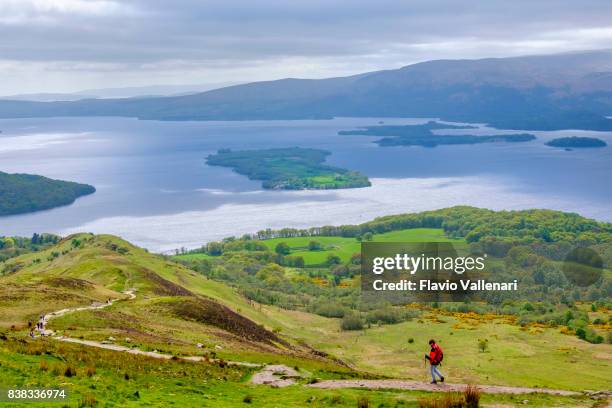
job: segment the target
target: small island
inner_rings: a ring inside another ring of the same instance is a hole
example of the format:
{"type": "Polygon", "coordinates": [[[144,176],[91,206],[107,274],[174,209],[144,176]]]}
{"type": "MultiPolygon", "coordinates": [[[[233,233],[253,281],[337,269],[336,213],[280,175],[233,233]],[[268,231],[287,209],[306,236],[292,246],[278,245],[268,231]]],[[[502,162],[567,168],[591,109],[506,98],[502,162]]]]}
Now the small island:
{"type": "Polygon", "coordinates": [[[368,126],[357,129],[339,131],[337,135],[354,135],[377,136],[410,136],[418,134],[421,135],[430,135],[432,130],[453,129],[475,129],[476,127],[469,125],[458,125],[446,124],[434,121],[430,121],[424,124],[410,125],[396,125],[374,126],[368,126]]]}
{"type": "Polygon", "coordinates": [[[48,209],[73,203],[78,197],[94,193],[96,191],[94,187],[90,185],[66,181],[52,179],[38,175],[22,174],[11,174],[0,172],[0,216],[26,213],[48,209]]]}
{"type": "Polygon", "coordinates": [[[476,135],[444,135],[434,134],[431,130],[454,129],[474,129],[475,127],[467,125],[456,125],[444,124],[431,121],[424,124],[418,125],[382,126],[371,126],[356,130],[342,131],[338,132],[339,135],[353,135],[386,136],[374,142],[381,146],[411,146],[434,147],[441,145],[449,145],[472,144],[505,142],[508,143],[527,142],[536,139],[534,135],[525,133],[517,134],[480,136],[476,135]]]}
{"type": "Polygon", "coordinates": [[[284,148],[238,151],[223,149],[207,157],[207,165],[230,167],[236,172],[254,180],[263,180],[262,187],[268,189],[301,190],[306,189],[336,189],[369,187],[371,183],[367,177],[358,172],[331,166],[324,164],[327,156],[332,154],[328,151],[316,149],[295,147],[291,148],[284,148]]]}
{"type": "Polygon", "coordinates": [[[527,142],[535,139],[534,135],[523,133],[525,134],[495,135],[486,136],[466,135],[438,135],[434,134],[423,136],[418,135],[397,137],[385,137],[375,142],[380,146],[411,146],[434,147],[441,145],[463,145],[470,144],[493,143],[501,142],[510,143],[527,142]]]}
{"type": "Polygon", "coordinates": [[[577,148],[599,148],[607,146],[607,143],[601,139],[589,137],[565,137],[553,139],[545,143],[547,146],[564,148],[568,149],[577,148]]]}

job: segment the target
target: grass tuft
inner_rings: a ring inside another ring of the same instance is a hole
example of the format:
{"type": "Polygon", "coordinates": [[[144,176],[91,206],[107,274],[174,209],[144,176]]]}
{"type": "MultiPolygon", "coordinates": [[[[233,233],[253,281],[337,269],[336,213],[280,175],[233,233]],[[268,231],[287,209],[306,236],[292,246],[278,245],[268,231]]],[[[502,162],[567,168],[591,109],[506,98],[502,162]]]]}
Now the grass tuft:
{"type": "Polygon", "coordinates": [[[449,392],[439,397],[427,399],[419,399],[418,402],[419,408],[466,408],[465,399],[463,395],[459,393],[451,393],[449,392]]]}
{"type": "Polygon", "coordinates": [[[94,394],[84,394],[82,398],[79,406],[80,408],[89,407],[94,407],[97,405],[97,401],[94,394]]]}
{"type": "Polygon", "coordinates": [[[91,377],[96,374],[96,367],[95,365],[91,365],[86,368],[86,375],[89,377],[91,377]]]}
{"type": "Polygon", "coordinates": [[[476,385],[470,384],[464,389],[464,395],[466,406],[468,408],[478,408],[481,394],[480,389],[476,385]]]}
{"type": "Polygon", "coordinates": [[[357,402],[357,407],[360,408],[369,408],[370,404],[369,398],[366,396],[360,396],[357,402]]]}
{"type": "Polygon", "coordinates": [[[45,372],[48,371],[49,367],[47,361],[45,360],[41,360],[39,366],[40,370],[45,372]]]}
{"type": "Polygon", "coordinates": [[[71,365],[67,365],[64,371],[64,376],[67,377],[72,377],[77,375],[77,372],[75,367],[71,365]]]}

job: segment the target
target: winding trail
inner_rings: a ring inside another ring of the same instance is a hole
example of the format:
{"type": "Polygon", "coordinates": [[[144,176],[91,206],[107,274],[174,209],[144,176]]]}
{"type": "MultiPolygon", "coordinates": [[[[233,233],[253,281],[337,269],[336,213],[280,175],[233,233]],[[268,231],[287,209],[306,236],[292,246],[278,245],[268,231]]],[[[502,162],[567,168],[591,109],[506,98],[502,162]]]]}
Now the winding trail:
{"type": "Polygon", "coordinates": [[[111,299],[107,302],[102,303],[98,302],[94,302],[93,305],[74,308],[68,308],[55,311],[45,315],[40,319],[40,323],[42,323],[42,330],[39,331],[45,336],[50,336],[56,339],[64,339],[64,336],[55,336],[55,331],[45,328],[51,319],[59,317],[69,313],[88,310],[102,309],[110,306],[117,301],[122,300],[132,300],[136,298],[136,296],[133,289],[122,292],[129,297],[126,299],[116,298],[118,299],[111,299]]]}
{"type": "MultiPolygon", "coordinates": [[[[176,356],[155,351],[146,351],[134,348],[113,344],[107,341],[98,341],[78,339],[60,335],[55,335],[55,331],[45,328],[50,320],[73,312],[102,309],[110,306],[118,301],[127,300],[132,300],[136,298],[134,290],[129,290],[122,293],[128,296],[127,298],[110,299],[109,301],[104,303],[96,302],[89,306],[71,308],[67,308],[44,315],[40,321],[43,325],[41,332],[46,336],[54,339],[60,341],[85,345],[87,346],[127,353],[146,356],[159,359],[170,360],[174,358],[189,361],[199,362],[203,361],[216,362],[221,362],[221,359],[212,359],[201,356],[176,356]]],[[[230,365],[252,367],[261,367],[262,364],[244,362],[228,361],[224,361],[225,364],[230,365]]]]}
{"type": "MultiPolygon", "coordinates": [[[[40,321],[42,325],[41,333],[54,339],[60,341],[79,344],[87,346],[145,356],[165,360],[178,359],[197,362],[205,361],[214,362],[222,362],[218,359],[212,359],[201,356],[176,356],[155,351],[147,351],[105,342],[77,339],[59,335],[55,335],[55,331],[45,328],[51,319],[73,312],[101,309],[111,306],[117,301],[136,299],[134,289],[123,292],[128,297],[109,300],[104,303],[94,303],[89,306],[63,309],[44,315],[40,321]]],[[[374,390],[387,389],[442,392],[455,391],[463,391],[468,384],[453,384],[445,383],[431,384],[424,382],[396,379],[387,379],[385,380],[325,380],[303,386],[310,388],[325,389],[357,388],[374,390]]],[[[295,369],[282,365],[271,365],[234,361],[223,361],[228,365],[251,367],[262,367],[250,380],[251,384],[268,385],[274,387],[284,387],[296,384],[296,380],[303,377],[295,369]]],[[[580,395],[585,393],[572,391],[541,388],[532,388],[486,385],[477,385],[482,392],[494,394],[522,394],[539,393],[553,395],[567,396],[580,395]]]]}

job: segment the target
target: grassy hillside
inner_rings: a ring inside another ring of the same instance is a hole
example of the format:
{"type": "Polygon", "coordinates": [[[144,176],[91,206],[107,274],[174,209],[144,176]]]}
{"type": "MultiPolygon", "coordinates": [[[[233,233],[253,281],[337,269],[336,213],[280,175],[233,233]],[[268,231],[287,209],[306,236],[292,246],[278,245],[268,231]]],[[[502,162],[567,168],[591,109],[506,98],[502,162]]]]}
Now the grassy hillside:
{"type": "MultiPolygon", "coordinates": [[[[556,329],[533,327],[523,328],[510,319],[447,312],[428,308],[417,310],[419,317],[394,325],[373,325],[357,331],[342,331],[339,319],[253,302],[228,285],[205,277],[200,273],[134,246],[114,236],[80,234],[61,240],[56,246],[9,259],[0,265],[0,386],[68,386],[82,406],[94,406],[93,400],[125,406],[181,404],[212,406],[244,406],[243,399],[251,400],[254,406],[288,406],[309,401],[319,405],[355,406],[359,398],[366,398],[373,404],[417,406],[417,398],[429,398],[427,393],[419,392],[308,389],[298,385],[279,390],[246,383],[255,368],[230,366],[213,359],[266,363],[279,363],[298,367],[306,382],[314,378],[352,378],[366,375],[391,376],[425,380],[422,355],[426,350],[426,340],[431,337],[439,339],[446,353],[443,369],[456,381],[576,389],[605,389],[612,346],[604,344],[592,345],[556,329]],[[52,320],[49,328],[70,338],[102,341],[113,337],[112,344],[182,356],[198,355],[209,358],[209,362],[193,363],[177,360],[158,361],[147,357],[97,349],[50,339],[28,339],[27,321],[55,310],[109,300],[122,299],[103,309],[70,313],[52,320]],[[488,338],[490,346],[487,352],[479,353],[477,338],[488,338]],[[570,379],[560,373],[576,370],[582,375],[570,379]],[[134,289],[137,298],[130,300],[121,292],[134,289]]],[[[577,405],[583,397],[529,396],[530,404],[537,406],[577,405]]],[[[436,229],[423,229],[418,231],[389,233],[385,238],[391,240],[424,237],[444,239],[436,229]]],[[[484,396],[484,401],[513,403],[513,396],[484,396]]],[[[595,313],[607,315],[603,309],[595,313]]]]}
{"type": "MultiPolygon", "coordinates": [[[[430,338],[436,339],[444,350],[445,356],[441,370],[454,382],[556,388],[573,390],[606,389],[609,385],[609,373],[612,356],[612,346],[608,344],[593,345],[567,334],[560,329],[534,326],[523,327],[503,317],[462,314],[445,316],[436,311],[431,311],[420,318],[394,325],[374,325],[361,331],[344,331],[339,328],[339,319],[313,318],[308,314],[294,313],[293,333],[318,349],[328,352],[365,371],[378,374],[427,381],[429,377],[424,368],[423,356],[427,349],[426,345],[430,338]],[[488,350],[482,353],[478,347],[479,339],[488,339],[488,350]],[[566,376],[567,372],[581,373],[579,376],[566,376]]],[[[276,316],[279,312],[271,308],[268,313],[276,316]]]]}
{"type": "Polygon", "coordinates": [[[80,196],[91,194],[95,192],[95,188],[89,185],[59,180],[50,179],[42,176],[25,174],[11,174],[0,172],[0,216],[38,211],[73,203],[80,196]]]}
{"type": "MultiPolygon", "coordinates": [[[[254,370],[249,368],[216,364],[194,363],[170,360],[160,361],[140,356],[49,341],[20,341],[10,337],[6,340],[0,340],[0,386],[21,387],[67,387],[70,394],[69,402],[47,402],[34,405],[49,407],[166,407],[171,406],[188,407],[291,407],[307,405],[317,407],[333,406],[354,408],[361,400],[374,407],[393,406],[412,408],[419,407],[418,399],[431,398],[428,392],[374,391],[355,389],[323,390],[308,388],[298,385],[280,389],[267,386],[253,386],[245,381],[254,370]]],[[[593,402],[584,396],[566,397],[533,394],[528,396],[496,395],[483,395],[482,402],[486,404],[501,403],[512,407],[528,397],[530,407],[588,406],[593,402]]],[[[33,403],[14,404],[2,403],[6,407],[28,407],[33,403]]]]}
{"type": "Polygon", "coordinates": [[[240,361],[294,364],[299,361],[301,367],[310,367],[313,371],[351,373],[345,366],[327,358],[286,333],[276,318],[271,318],[256,305],[225,284],[211,280],[192,270],[136,247],[114,236],[80,234],[69,237],[49,249],[12,258],[0,264],[0,327],[26,336],[28,321],[35,322],[40,315],[70,307],[82,306],[111,299],[126,298],[122,291],[134,290],[137,298],[118,302],[104,309],[75,312],[53,319],[50,328],[69,337],[98,341],[113,337],[116,344],[178,355],[199,355],[240,361]]]}
{"type": "Polygon", "coordinates": [[[213,279],[226,282],[254,301],[268,304],[260,309],[282,330],[367,372],[425,380],[422,367],[423,347],[431,337],[438,339],[454,356],[444,364],[454,378],[469,381],[578,389],[603,387],[612,352],[612,333],[610,305],[611,271],[605,268],[600,280],[588,287],[580,287],[567,280],[563,273],[565,255],[574,247],[591,246],[609,266],[611,225],[556,211],[540,210],[495,212],[467,207],[457,207],[438,211],[384,217],[359,225],[332,226],[297,230],[291,229],[259,231],[256,235],[210,243],[199,250],[174,257],[213,279]],[[485,302],[422,304],[418,307],[393,307],[388,304],[366,305],[360,301],[360,241],[407,242],[450,241],[477,253],[488,253],[491,278],[503,281],[517,279],[520,283],[518,292],[485,296],[485,302]],[[584,381],[559,375],[559,369],[584,371],[584,381]],[[478,348],[479,339],[486,340],[488,350],[482,354],[478,348]],[[598,368],[589,372],[588,364],[598,368]],[[511,366],[512,376],[505,371],[511,366]]]}

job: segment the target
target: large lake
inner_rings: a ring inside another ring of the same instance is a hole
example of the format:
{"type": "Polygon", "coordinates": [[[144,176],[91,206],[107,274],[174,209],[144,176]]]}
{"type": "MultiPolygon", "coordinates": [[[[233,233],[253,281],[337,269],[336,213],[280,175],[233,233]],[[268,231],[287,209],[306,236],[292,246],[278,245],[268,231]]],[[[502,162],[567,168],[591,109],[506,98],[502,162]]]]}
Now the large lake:
{"type": "MultiPolygon", "coordinates": [[[[0,171],[30,173],[93,184],[97,193],[79,199],[72,205],[36,213],[0,218],[0,235],[30,236],[34,232],[70,233],[80,231],[116,234],[153,251],[167,251],[182,247],[192,248],[208,241],[267,228],[298,227],[363,222],[381,215],[441,208],[461,204],[498,209],[550,208],[574,212],[601,220],[612,221],[612,147],[566,151],[545,146],[544,142],[553,137],[579,135],[598,136],[612,145],[612,133],[579,131],[533,132],[539,139],[529,143],[423,147],[379,147],[371,142],[377,138],[362,136],[338,136],[337,131],[378,124],[377,118],[342,118],[320,121],[174,122],[143,121],[122,118],[46,118],[34,119],[0,120],[0,171]],[[366,173],[374,183],[371,188],[326,191],[263,191],[258,182],[236,174],[226,168],[206,166],[204,157],[220,148],[245,149],[291,146],[315,147],[330,150],[329,163],[366,173]]],[[[443,132],[487,134],[517,133],[481,127],[476,130],[456,130],[443,132]]],[[[411,124],[424,122],[429,119],[385,119],[384,124],[411,124]]]]}

